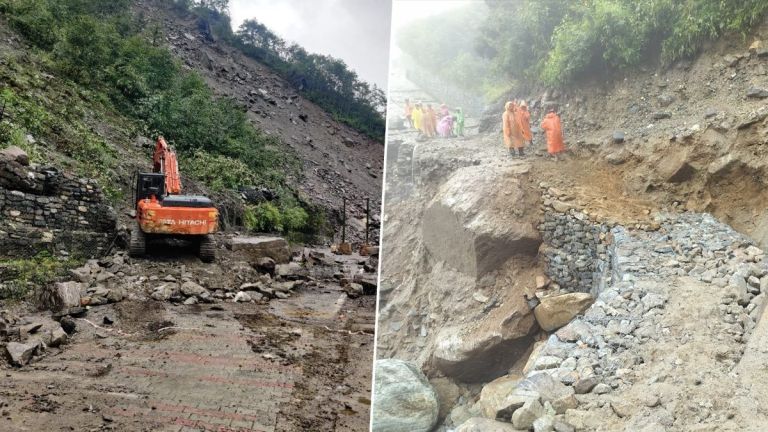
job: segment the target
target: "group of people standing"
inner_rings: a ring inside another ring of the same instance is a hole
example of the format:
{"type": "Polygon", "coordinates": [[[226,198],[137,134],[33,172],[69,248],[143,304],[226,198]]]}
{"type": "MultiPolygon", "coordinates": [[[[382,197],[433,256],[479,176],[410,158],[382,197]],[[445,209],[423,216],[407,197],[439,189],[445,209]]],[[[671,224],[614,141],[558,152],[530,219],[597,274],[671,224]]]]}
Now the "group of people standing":
{"type": "Polygon", "coordinates": [[[439,110],[435,110],[430,103],[426,104],[419,102],[412,105],[409,99],[405,99],[405,119],[409,128],[415,129],[423,136],[430,138],[437,136],[445,138],[464,135],[464,114],[461,108],[456,108],[452,114],[446,104],[441,104],[439,110]]]}
{"type": "MultiPolygon", "coordinates": [[[[532,142],[532,133],[530,123],[530,119],[531,115],[525,102],[510,101],[505,104],[505,110],[502,116],[502,127],[504,142],[511,156],[519,155],[521,157],[525,157],[524,148],[532,142]]],[[[554,108],[550,108],[540,126],[546,135],[548,153],[555,158],[565,150],[563,140],[561,121],[554,108]]]]}

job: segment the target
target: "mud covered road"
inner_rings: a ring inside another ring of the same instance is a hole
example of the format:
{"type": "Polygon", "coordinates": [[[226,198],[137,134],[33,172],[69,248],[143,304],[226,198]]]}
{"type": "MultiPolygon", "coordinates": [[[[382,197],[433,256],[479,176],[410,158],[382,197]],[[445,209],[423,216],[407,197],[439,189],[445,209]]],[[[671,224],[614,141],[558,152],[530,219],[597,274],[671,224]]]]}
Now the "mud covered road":
{"type": "MultiPolygon", "coordinates": [[[[315,278],[283,299],[238,304],[227,299],[188,305],[177,302],[147,299],[143,285],[135,285],[123,302],[91,307],[83,317],[75,318],[77,330],[61,349],[49,348],[29,365],[19,368],[4,363],[0,368],[0,430],[7,431],[306,431],[355,431],[368,429],[374,334],[375,296],[350,297],[333,278],[315,278]]],[[[128,286],[132,273],[151,270],[157,274],[172,274],[180,268],[195,280],[199,272],[215,279],[236,280],[236,256],[209,267],[201,264],[192,255],[176,260],[166,257],[130,264],[138,271],[124,270],[127,275],[117,282],[128,286]]],[[[327,260],[337,266],[323,269],[326,274],[348,272],[362,257],[332,257],[327,260]]],[[[50,312],[22,316],[19,322],[50,322],[50,312]]]]}

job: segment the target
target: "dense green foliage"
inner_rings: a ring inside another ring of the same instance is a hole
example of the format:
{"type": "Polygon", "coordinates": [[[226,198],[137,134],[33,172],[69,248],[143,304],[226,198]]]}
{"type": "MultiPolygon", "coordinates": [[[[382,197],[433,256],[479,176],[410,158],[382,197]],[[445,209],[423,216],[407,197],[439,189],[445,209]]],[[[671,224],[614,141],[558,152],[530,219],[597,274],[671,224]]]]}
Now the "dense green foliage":
{"type": "Polygon", "coordinates": [[[279,208],[271,202],[265,202],[260,204],[252,206],[247,206],[244,216],[244,225],[250,230],[262,232],[296,232],[304,230],[310,225],[310,218],[308,213],[303,208],[298,206],[279,208]]]}
{"type": "MultiPolygon", "coordinates": [[[[565,85],[586,76],[629,68],[646,61],[658,61],[667,65],[677,60],[695,55],[706,42],[729,33],[747,34],[768,10],[768,2],[761,0],[727,1],[723,0],[487,0],[483,4],[489,8],[482,23],[476,24],[466,10],[458,9],[436,19],[430,18],[415,22],[398,39],[399,45],[407,52],[422,52],[416,59],[424,66],[437,71],[459,60],[459,51],[454,52],[452,59],[442,58],[448,53],[438,45],[441,52],[437,54],[428,52],[456,32],[474,43],[472,55],[484,58],[494,73],[484,76],[471,73],[484,81],[540,80],[549,85],[565,85]]],[[[455,72],[445,71],[446,78],[461,84],[466,78],[457,77],[455,72]]],[[[458,46],[468,46],[468,41],[452,42],[458,46]]]]}
{"type": "Polygon", "coordinates": [[[228,0],[170,0],[176,7],[197,14],[216,36],[222,38],[241,50],[244,54],[265,64],[280,74],[308,99],[316,103],[328,112],[332,113],[337,120],[345,123],[379,141],[384,142],[386,94],[382,90],[361,80],[342,60],[328,56],[309,53],[299,45],[289,44],[255,19],[245,21],[236,32],[232,31],[228,8],[228,0]]]}
{"type": "MultiPolygon", "coordinates": [[[[105,2],[98,0],[0,0],[0,9],[12,25],[40,49],[52,72],[79,85],[95,99],[142,125],[145,134],[152,136],[162,134],[179,150],[183,167],[215,190],[230,190],[249,185],[265,186],[277,192],[279,203],[289,210],[299,205],[295,193],[285,186],[285,176],[298,170],[299,160],[280,146],[276,138],[265,134],[250,124],[244,111],[231,100],[217,97],[197,73],[186,71],[167,49],[157,45],[157,30],[129,11],[130,0],[105,2]]],[[[0,100],[13,115],[13,123],[0,124],[2,143],[13,143],[29,149],[34,160],[40,156],[40,150],[25,140],[25,133],[52,138],[58,150],[89,168],[84,173],[100,179],[109,193],[109,179],[107,174],[117,161],[115,150],[77,118],[81,113],[71,113],[68,106],[41,103],[35,96],[7,89],[0,92],[0,100]]],[[[221,6],[215,0],[208,7],[221,6]]]]}
{"type": "Polygon", "coordinates": [[[488,28],[495,29],[485,33],[481,44],[492,57],[496,66],[509,73],[541,78],[546,84],[565,84],[586,75],[601,71],[619,70],[640,64],[644,60],[660,60],[666,64],[695,54],[705,42],[729,32],[747,33],[768,8],[768,2],[758,0],[736,1],[714,0],[590,0],[575,2],[563,0],[516,0],[512,8],[508,2],[491,2],[492,9],[488,19],[488,28]],[[508,30],[500,33],[500,27],[508,30]]]}

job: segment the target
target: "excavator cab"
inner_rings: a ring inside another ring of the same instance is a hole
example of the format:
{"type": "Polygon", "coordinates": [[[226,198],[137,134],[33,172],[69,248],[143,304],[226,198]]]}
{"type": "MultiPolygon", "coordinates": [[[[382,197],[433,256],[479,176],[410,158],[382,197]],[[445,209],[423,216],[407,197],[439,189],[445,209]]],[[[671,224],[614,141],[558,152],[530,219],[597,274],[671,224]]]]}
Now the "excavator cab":
{"type": "Polygon", "coordinates": [[[135,212],[136,225],[131,231],[129,254],[135,258],[146,254],[148,238],[172,237],[194,242],[199,246],[199,258],[205,262],[215,261],[215,246],[212,234],[218,230],[218,211],[207,197],[194,195],[181,195],[181,183],[175,151],[169,146],[163,138],[159,136],[154,155],[154,173],[136,173],[135,212]]]}
{"type": "Polygon", "coordinates": [[[165,175],[161,173],[138,173],[137,177],[135,193],[136,202],[135,200],[136,207],[138,207],[138,203],[142,200],[150,198],[151,196],[162,197],[165,195],[165,175]]]}

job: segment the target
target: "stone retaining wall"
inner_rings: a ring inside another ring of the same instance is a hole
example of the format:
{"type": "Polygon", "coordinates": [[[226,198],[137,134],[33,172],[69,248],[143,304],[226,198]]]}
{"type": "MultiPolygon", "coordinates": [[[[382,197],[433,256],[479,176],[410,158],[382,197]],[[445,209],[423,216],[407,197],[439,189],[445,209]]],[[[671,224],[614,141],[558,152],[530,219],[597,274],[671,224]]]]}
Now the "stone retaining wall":
{"type": "Polygon", "coordinates": [[[550,205],[545,205],[544,221],[538,227],[544,241],[540,253],[546,265],[547,276],[565,290],[572,292],[587,292],[597,296],[607,284],[610,278],[611,259],[610,254],[610,226],[592,221],[583,213],[569,208],[562,213],[550,205]]]}
{"type": "Polygon", "coordinates": [[[94,180],[77,178],[67,173],[63,173],[54,168],[27,165],[25,158],[19,157],[17,153],[0,153],[0,256],[31,256],[42,250],[65,250],[85,256],[95,256],[108,247],[116,230],[116,215],[94,180]]]}

